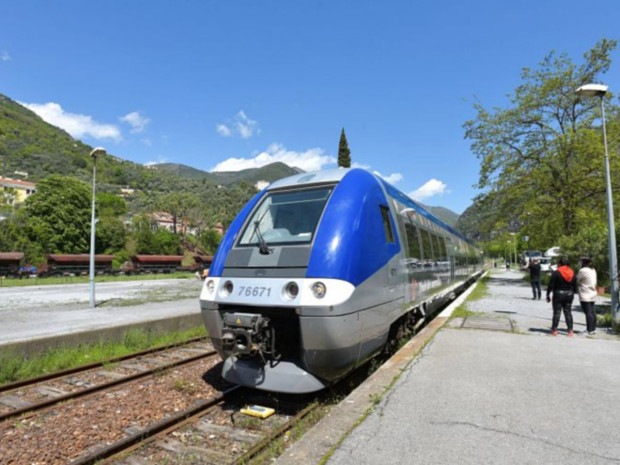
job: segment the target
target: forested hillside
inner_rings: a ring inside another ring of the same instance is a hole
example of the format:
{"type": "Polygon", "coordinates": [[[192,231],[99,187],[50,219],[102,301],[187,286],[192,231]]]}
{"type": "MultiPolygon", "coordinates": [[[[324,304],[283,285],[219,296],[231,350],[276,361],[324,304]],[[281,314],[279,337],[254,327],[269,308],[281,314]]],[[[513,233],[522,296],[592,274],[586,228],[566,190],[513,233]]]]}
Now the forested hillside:
{"type": "MultiPolygon", "coordinates": [[[[207,172],[181,164],[167,163],[146,166],[125,160],[113,154],[107,154],[97,160],[97,203],[99,222],[97,226],[97,253],[114,253],[123,260],[133,253],[180,253],[191,248],[213,253],[220,239],[214,228],[220,225],[225,229],[245,203],[257,192],[255,185],[258,181],[272,182],[281,178],[302,172],[283,163],[274,163],[260,168],[229,172],[207,172]],[[154,212],[166,212],[172,219],[176,233],[156,228],[154,212]],[[195,234],[186,234],[189,229],[195,234]]],[[[23,205],[11,207],[10,194],[4,193],[0,200],[0,251],[19,250],[26,252],[29,261],[41,261],[45,253],[88,253],[87,237],[90,225],[90,185],[92,178],[91,147],[73,138],[66,132],[45,122],[33,112],[0,93],[0,176],[11,177],[27,176],[27,180],[38,183],[38,191],[23,205]]],[[[442,207],[425,207],[449,224],[454,225],[458,215],[442,207]]]]}

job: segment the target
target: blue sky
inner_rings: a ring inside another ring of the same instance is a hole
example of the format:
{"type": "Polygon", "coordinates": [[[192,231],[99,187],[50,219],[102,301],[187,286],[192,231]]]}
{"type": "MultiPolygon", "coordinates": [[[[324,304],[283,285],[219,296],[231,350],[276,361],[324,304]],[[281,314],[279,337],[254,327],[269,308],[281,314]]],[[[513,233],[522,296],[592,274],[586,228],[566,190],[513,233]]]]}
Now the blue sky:
{"type": "MultiPolygon", "coordinates": [[[[334,167],[341,128],[345,127],[353,162],[376,171],[423,202],[462,212],[476,194],[479,163],[463,136],[462,123],[473,117],[472,102],[476,97],[485,107],[506,106],[506,97],[519,83],[522,67],[535,67],[551,49],[567,53],[576,61],[602,37],[617,39],[620,28],[620,1],[603,0],[596,3],[596,11],[584,12],[584,2],[565,1],[318,1],[51,1],[7,0],[0,10],[0,92],[30,107],[46,119],[89,145],[105,147],[109,153],[140,163],[175,162],[206,170],[235,170],[279,160],[308,170],[334,167]]],[[[620,56],[616,50],[612,69],[604,79],[612,92],[620,86],[620,56]]]]}

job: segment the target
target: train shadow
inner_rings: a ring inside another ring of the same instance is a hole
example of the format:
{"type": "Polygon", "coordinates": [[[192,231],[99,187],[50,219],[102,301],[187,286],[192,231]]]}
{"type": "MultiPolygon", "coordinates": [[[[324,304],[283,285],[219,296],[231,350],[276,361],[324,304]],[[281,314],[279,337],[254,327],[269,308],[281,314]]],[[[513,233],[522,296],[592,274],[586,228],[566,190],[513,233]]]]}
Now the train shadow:
{"type": "Polygon", "coordinates": [[[235,386],[223,379],[221,375],[222,369],[224,362],[220,361],[204,373],[201,378],[204,383],[219,391],[223,391],[228,389],[235,386]]]}

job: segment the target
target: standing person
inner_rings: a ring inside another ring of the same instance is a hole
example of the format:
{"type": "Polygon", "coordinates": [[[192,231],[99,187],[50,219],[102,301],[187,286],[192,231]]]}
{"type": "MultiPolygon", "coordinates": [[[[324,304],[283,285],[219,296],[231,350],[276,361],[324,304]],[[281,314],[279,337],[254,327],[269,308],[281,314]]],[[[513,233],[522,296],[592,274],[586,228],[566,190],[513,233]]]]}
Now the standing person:
{"type": "Polygon", "coordinates": [[[532,300],[541,299],[541,288],[540,281],[541,265],[537,259],[531,259],[529,263],[525,268],[525,269],[529,270],[530,276],[530,280],[532,288],[533,296],[532,300]]]}
{"type": "Polygon", "coordinates": [[[586,324],[588,335],[594,335],[596,330],[595,300],[597,295],[596,289],[597,281],[597,273],[590,258],[585,257],[581,259],[581,267],[576,278],[581,307],[586,317],[586,324]]]}
{"type": "Polygon", "coordinates": [[[547,302],[551,302],[550,294],[553,292],[552,308],[553,308],[553,316],[551,334],[555,336],[558,334],[557,328],[560,320],[560,314],[563,310],[569,337],[573,337],[573,320],[571,310],[574,294],[577,291],[575,275],[568,262],[563,256],[558,262],[558,269],[552,273],[549,284],[547,288],[547,294],[546,298],[547,302]]]}

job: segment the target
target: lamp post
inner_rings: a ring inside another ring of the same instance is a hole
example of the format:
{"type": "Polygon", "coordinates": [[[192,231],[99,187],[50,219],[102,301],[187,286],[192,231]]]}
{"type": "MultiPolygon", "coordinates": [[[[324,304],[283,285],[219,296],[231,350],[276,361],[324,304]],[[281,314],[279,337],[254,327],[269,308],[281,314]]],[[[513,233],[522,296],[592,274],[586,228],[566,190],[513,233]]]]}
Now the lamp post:
{"type": "Polygon", "coordinates": [[[516,244],[517,240],[516,237],[516,233],[510,233],[511,236],[513,236],[514,254],[514,263],[516,268],[518,268],[517,261],[517,249],[516,244]]]}
{"type": "Polygon", "coordinates": [[[614,220],[612,192],[608,151],[607,144],[606,129],[604,107],[604,98],[607,92],[608,86],[600,84],[587,84],[580,87],[575,91],[577,95],[583,97],[600,97],[603,132],[603,137],[605,153],[606,186],[607,202],[607,210],[608,232],[609,256],[610,288],[612,311],[612,315],[615,322],[620,323],[618,311],[618,291],[617,268],[617,261],[616,242],[614,220]]]}
{"type": "Polygon", "coordinates": [[[507,262],[510,267],[512,260],[512,259],[511,242],[510,240],[507,241],[508,247],[508,258],[507,262]]]}
{"type": "Polygon", "coordinates": [[[91,151],[90,155],[93,159],[93,171],[92,194],[91,228],[90,243],[90,262],[89,260],[90,270],[89,274],[90,278],[90,307],[95,308],[95,227],[96,223],[95,214],[95,191],[96,169],[96,158],[105,154],[105,149],[101,147],[97,147],[91,151]]]}

